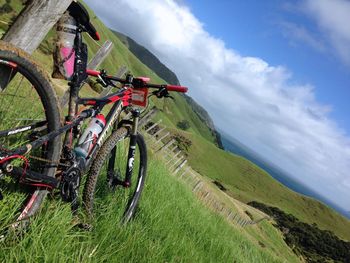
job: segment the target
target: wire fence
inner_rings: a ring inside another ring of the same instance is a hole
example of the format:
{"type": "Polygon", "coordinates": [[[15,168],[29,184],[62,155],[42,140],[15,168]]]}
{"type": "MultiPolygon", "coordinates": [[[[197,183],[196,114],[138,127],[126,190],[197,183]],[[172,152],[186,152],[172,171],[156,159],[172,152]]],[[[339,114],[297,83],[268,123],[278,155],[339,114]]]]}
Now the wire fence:
{"type": "MultiPolygon", "coordinates": [[[[168,128],[160,126],[162,119],[154,123],[148,119],[143,121],[143,128],[142,133],[144,134],[148,146],[153,153],[161,159],[172,175],[176,177],[188,186],[192,191],[206,206],[225,217],[228,221],[237,225],[243,227],[260,223],[261,221],[270,219],[269,216],[264,215],[260,212],[261,217],[255,220],[249,212],[248,213],[241,209],[235,208],[232,204],[230,205],[222,201],[220,197],[208,185],[208,184],[201,175],[194,171],[188,163],[186,154],[180,150],[176,143],[175,139],[171,137],[171,133],[166,129],[168,128]]],[[[153,116],[155,114],[150,113],[149,116],[153,116]]]]}

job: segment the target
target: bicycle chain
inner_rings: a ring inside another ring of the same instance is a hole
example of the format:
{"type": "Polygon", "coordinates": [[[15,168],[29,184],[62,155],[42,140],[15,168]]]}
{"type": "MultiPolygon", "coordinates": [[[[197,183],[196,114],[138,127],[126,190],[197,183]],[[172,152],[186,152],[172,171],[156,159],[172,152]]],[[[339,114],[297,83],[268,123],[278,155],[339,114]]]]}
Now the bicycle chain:
{"type": "MultiPolygon", "coordinates": [[[[70,165],[65,164],[58,161],[55,161],[39,157],[30,155],[28,155],[26,156],[32,159],[47,163],[57,165],[57,166],[61,166],[70,167],[70,165]]],[[[9,150],[1,147],[0,148],[1,151],[5,151],[5,152],[9,150]]]]}
{"type": "Polygon", "coordinates": [[[35,156],[28,155],[29,158],[40,161],[48,163],[58,165],[56,166],[61,166],[70,167],[70,165],[62,163],[58,161],[54,161],[39,157],[35,156]]]}

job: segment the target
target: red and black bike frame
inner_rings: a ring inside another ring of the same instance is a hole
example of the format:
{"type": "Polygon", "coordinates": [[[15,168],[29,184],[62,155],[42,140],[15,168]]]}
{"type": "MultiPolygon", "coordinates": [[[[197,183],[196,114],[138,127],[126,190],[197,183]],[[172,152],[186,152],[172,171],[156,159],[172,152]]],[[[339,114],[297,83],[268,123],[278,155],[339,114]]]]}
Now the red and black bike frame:
{"type": "MultiPolygon", "coordinates": [[[[94,158],[107,137],[107,133],[112,129],[116,129],[125,124],[129,129],[130,142],[125,177],[121,184],[125,187],[130,186],[130,181],[133,169],[133,163],[135,152],[138,133],[138,123],[140,115],[139,111],[130,107],[132,115],[132,120],[119,120],[119,115],[131,105],[132,99],[132,92],[134,88],[155,88],[159,90],[153,93],[153,94],[160,98],[168,95],[167,91],[186,92],[187,88],[179,86],[167,85],[147,84],[143,78],[134,78],[130,75],[125,79],[108,76],[103,72],[91,70],[86,70],[87,58],[87,46],[83,43],[81,34],[83,29],[78,27],[75,42],[75,49],[76,55],[73,79],[69,83],[70,89],[68,109],[68,114],[65,119],[65,125],[58,129],[38,138],[27,144],[11,151],[1,152],[0,166],[1,170],[5,171],[22,179],[24,179],[24,183],[50,188],[58,188],[61,182],[55,178],[51,177],[32,171],[27,167],[23,168],[10,166],[10,161],[28,153],[33,149],[37,149],[57,136],[66,133],[64,141],[64,146],[63,153],[66,151],[73,151],[72,147],[71,138],[72,133],[79,134],[76,128],[85,120],[94,116],[101,112],[105,105],[113,103],[113,105],[106,117],[106,124],[99,136],[95,144],[84,162],[80,163],[80,168],[82,173],[86,172],[91,165],[94,158]],[[102,98],[79,98],[78,94],[81,87],[88,75],[96,77],[108,85],[114,85],[113,81],[121,82],[123,86],[119,91],[102,98]],[[77,114],[79,104],[92,107],[77,114]]],[[[27,132],[46,125],[46,122],[38,122],[33,124],[16,128],[1,132],[0,137],[7,136],[23,132],[27,132]]],[[[109,168],[114,170],[114,162],[109,162],[109,168]]],[[[72,161],[76,161],[73,153],[72,161]]],[[[116,152],[114,148],[113,152],[114,156],[116,152]]]]}

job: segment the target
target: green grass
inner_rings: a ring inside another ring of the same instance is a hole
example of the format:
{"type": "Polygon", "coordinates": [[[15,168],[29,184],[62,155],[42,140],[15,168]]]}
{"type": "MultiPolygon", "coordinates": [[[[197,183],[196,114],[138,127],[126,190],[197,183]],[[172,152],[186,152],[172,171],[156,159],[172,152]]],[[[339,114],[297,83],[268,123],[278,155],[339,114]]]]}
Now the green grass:
{"type": "MultiPolygon", "coordinates": [[[[207,210],[192,194],[184,185],[169,175],[167,171],[159,161],[153,161],[150,166],[148,179],[136,218],[130,224],[123,226],[115,221],[114,208],[117,204],[110,202],[110,207],[102,217],[95,219],[93,232],[80,231],[72,227],[69,206],[55,200],[47,201],[45,207],[32,223],[29,232],[19,239],[0,243],[0,262],[7,262],[165,262],[283,262],[283,257],[282,259],[250,240],[238,229],[233,228],[221,217],[207,210]]],[[[291,262],[298,262],[297,258],[289,254],[291,262]]]]}

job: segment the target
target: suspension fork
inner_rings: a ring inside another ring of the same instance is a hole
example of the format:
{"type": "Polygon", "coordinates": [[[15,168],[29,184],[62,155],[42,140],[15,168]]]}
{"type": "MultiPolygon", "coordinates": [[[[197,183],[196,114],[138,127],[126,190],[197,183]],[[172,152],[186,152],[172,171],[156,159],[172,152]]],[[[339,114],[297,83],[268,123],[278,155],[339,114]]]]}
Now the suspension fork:
{"type": "Polygon", "coordinates": [[[133,123],[131,132],[130,137],[130,142],[127,161],[125,177],[124,185],[125,187],[129,187],[131,183],[131,178],[133,170],[134,163],[134,159],[136,150],[138,127],[140,115],[140,111],[138,109],[134,109],[132,113],[133,119],[133,123]]]}
{"type": "MultiPolygon", "coordinates": [[[[107,179],[108,183],[114,176],[115,171],[115,163],[117,148],[117,143],[112,150],[111,153],[111,155],[108,161],[107,179]]],[[[113,126],[112,133],[113,135],[113,132],[117,131],[118,127],[119,120],[115,122],[113,126]]]]}

